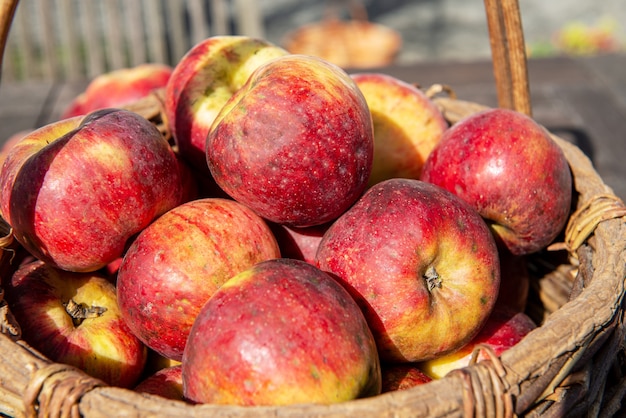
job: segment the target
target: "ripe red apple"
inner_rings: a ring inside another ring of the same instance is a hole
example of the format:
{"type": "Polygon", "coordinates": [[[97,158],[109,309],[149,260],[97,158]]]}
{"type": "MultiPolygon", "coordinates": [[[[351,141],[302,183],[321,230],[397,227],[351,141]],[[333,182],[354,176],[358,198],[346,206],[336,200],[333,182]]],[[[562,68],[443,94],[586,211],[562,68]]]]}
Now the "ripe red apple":
{"type": "Polygon", "coordinates": [[[180,203],[184,193],[176,157],[155,126],[141,116],[125,110],[106,109],[94,112],[85,117],[77,117],[58,121],[32,132],[11,148],[0,174],[1,193],[0,204],[3,216],[13,229],[14,237],[33,255],[60,268],[73,271],[93,271],[98,270],[122,255],[129,239],[144,228],[158,216],[180,203]]]}
{"type": "Polygon", "coordinates": [[[385,364],[381,365],[382,377],[382,388],[381,393],[385,393],[394,391],[405,390],[427,383],[433,380],[433,379],[422,371],[417,364],[409,363],[403,364],[385,364]]]}
{"type": "Polygon", "coordinates": [[[147,346],[164,356],[176,360],[181,360],[190,329],[201,308],[220,286],[234,275],[261,261],[280,257],[280,252],[275,239],[266,223],[250,209],[235,201],[215,198],[207,198],[184,203],[164,214],[142,231],[129,247],[120,266],[117,277],[117,289],[118,299],[123,316],[131,329],[147,346]]]}
{"type": "Polygon", "coordinates": [[[165,64],[147,63],[133,67],[114,70],[97,76],[87,85],[86,89],[73,99],[62,112],[61,118],[63,119],[87,114],[99,109],[119,107],[131,103],[147,96],[157,89],[164,88],[172,73],[173,68],[165,64]]]}
{"type": "Polygon", "coordinates": [[[319,245],[315,263],[323,270],[330,273],[349,290],[363,310],[378,345],[379,354],[383,362],[416,362],[436,357],[457,350],[475,336],[488,318],[497,298],[500,280],[500,269],[497,248],[490,230],[478,213],[465,202],[443,189],[431,184],[413,179],[390,179],[374,185],[348,210],[330,226],[319,245]]]}
{"type": "Polygon", "coordinates": [[[516,255],[533,253],[549,245],[562,230],[569,216],[572,194],[572,177],[568,163],[561,149],[551,138],[546,129],[524,114],[508,109],[497,108],[483,111],[469,116],[448,129],[425,163],[421,179],[445,188],[471,204],[488,222],[498,242],[516,255]]]}
{"type": "Polygon", "coordinates": [[[263,63],[275,57],[288,54],[286,50],[267,41],[243,36],[220,35],[211,37],[198,43],[179,60],[166,87],[165,96],[165,111],[173,136],[182,156],[203,173],[207,173],[205,150],[207,133],[217,114],[233,93],[243,86],[252,72],[263,63]]]}
{"type": "Polygon", "coordinates": [[[182,366],[180,365],[171,366],[160,370],[142,380],[134,389],[135,392],[146,393],[156,395],[172,400],[185,401],[183,393],[182,372],[182,366]]]}
{"type": "Polygon", "coordinates": [[[75,273],[57,269],[38,260],[22,266],[16,271],[6,289],[10,308],[22,329],[22,338],[30,345],[54,362],[68,364],[78,368],[110,385],[130,388],[138,382],[146,362],[147,352],[145,345],[132,333],[123,320],[116,299],[115,287],[105,278],[95,273],[75,273]]]}
{"type": "Polygon", "coordinates": [[[0,168],[5,160],[8,153],[12,147],[24,137],[33,130],[23,130],[15,133],[5,140],[0,149],[0,168]]]}
{"type": "MultiPolygon", "coordinates": [[[[419,367],[428,375],[434,379],[440,379],[453,370],[468,366],[471,360],[472,354],[478,344],[489,346],[497,356],[501,355],[504,351],[512,347],[537,326],[530,317],[524,313],[504,308],[495,308],[479,334],[473,340],[457,351],[422,363],[419,367]]],[[[490,358],[482,350],[478,355],[477,360],[479,361],[490,358]]]]}
{"type": "Polygon", "coordinates": [[[341,69],[318,58],[308,56],[291,55],[277,58],[259,67],[240,90],[235,93],[216,118],[207,136],[207,159],[210,170],[217,184],[236,200],[250,207],[263,217],[277,223],[298,227],[305,227],[326,223],[336,218],[360,197],[366,187],[371,170],[373,150],[373,132],[371,118],[365,99],[352,79],[341,69]]]}
{"type": "Polygon", "coordinates": [[[352,74],[351,76],[365,97],[372,115],[374,131],[374,153],[372,171],[369,182],[370,186],[384,180],[392,178],[408,178],[419,179],[424,162],[449,125],[440,110],[423,91],[415,86],[387,74],[374,72],[352,74]]]}
{"type": "Polygon", "coordinates": [[[282,257],[302,260],[314,264],[317,249],[325,232],[331,224],[329,223],[301,228],[294,227],[273,223],[268,223],[273,232],[279,246],[282,257]]]}
{"type": "Polygon", "coordinates": [[[204,306],[192,328],[182,362],[184,396],[191,401],[205,403],[251,405],[283,405],[297,403],[333,403],[378,394],[381,389],[380,365],[374,340],[361,311],[349,294],[332,278],[312,265],[301,260],[275,259],[259,263],[232,278],[222,286],[204,306]]]}

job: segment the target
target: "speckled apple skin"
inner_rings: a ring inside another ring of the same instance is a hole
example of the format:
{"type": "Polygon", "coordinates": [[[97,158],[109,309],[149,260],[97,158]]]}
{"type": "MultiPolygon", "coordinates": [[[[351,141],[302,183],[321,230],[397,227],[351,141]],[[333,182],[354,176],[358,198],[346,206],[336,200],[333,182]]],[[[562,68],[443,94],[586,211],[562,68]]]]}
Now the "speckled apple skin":
{"type": "Polygon", "coordinates": [[[512,254],[519,255],[534,253],[549,245],[562,230],[569,216],[572,196],[572,175],[567,161],[562,151],[543,127],[524,114],[511,110],[498,108],[486,110],[469,116],[448,129],[425,163],[421,179],[447,189],[472,205],[489,223],[499,244],[504,245],[512,254]]]}
{"type": "Polygon", "coordinates": [[[493,237],[483,219],[468,204],[441,188],[415,179],[390,179],[372,186],[359,201],[330,226],[320,243],[315,261],[322,270],[330,273],[348,290],[361,306],[376,340],[382,362],[415,362],[433,358],[458,349],[474,337],[489,316],[498,295],[500,279],[500,269],[497,248],[493,237]],[[433,270],[439,278],[438,285],[430,286],[427,277],[433,270]]]}
{"type": "Polygon", "coordinates": [[[253,405],[284,405],[298,403],[333,403],[379,394],[381,389],[380,365],[372,335],[359,308],[347,292],[329,276],[310,264],[300,260],[278,259],[260,263],[236,276],[223,285],[205,305],[193,326],[182,362],[184,395],[188,400],[203,403],[253,405]]]}
{"type": "Polygon", "coordinates": [[[121,311],[130,328],[146,345],[165,357],[180,361],[192,324],[204,304],[222,284],[233,276],[258,262],[280,257],[278,245],[269,228],[261,218],[248,208],[234,201],[216,198],[206,198],[185,203],[167,212],[140,233],[128,249],[120,266],[117,279],[117,293],[121,311]]]}
{"type": "Polygon", "coordinates": [[[322,224],[333,220],[349,207],[365,190],[371,171],[373,152],[373,128],[370,114],[364,97],[350,77],[340,68],[314,57],[291,55],[278,58],[260,67],[222,109],[210,131],[207,140],[207,162],[215,180],[230,196],[252,208],[261,216],[271,221],[297,227],[304,227],[322,224]]]}
{"type": "Polygon", "coordinates": [[[235,91],[242,87],[251,73],[261,64],[278,56],[286,55],[287,51],[280,47],[264,40],[243,36],[220,35],[207,38],[194,46],[178,61],[166,86],[165,93],[165,111],[173,137],[182,155],[197,169],[204,175],[208,174],[205,155],[206,137],[209,129],[218,113],[235,91]]]}
{"type": "Polygon", "coordinates": [[[47,125],[29,134],[11,149],[0,174],[1,193],[0,204],[4,218],[13,228],[14,237],[34,256],[64,270],[87,272],[98,270],[121,256],[127,245],[128,240],[148,225],[158,216],[180,203],[184,192],[176,156],[154,125],[136,113],[117,109],[103,109],[82,117],[71,118],[47,125]]]}

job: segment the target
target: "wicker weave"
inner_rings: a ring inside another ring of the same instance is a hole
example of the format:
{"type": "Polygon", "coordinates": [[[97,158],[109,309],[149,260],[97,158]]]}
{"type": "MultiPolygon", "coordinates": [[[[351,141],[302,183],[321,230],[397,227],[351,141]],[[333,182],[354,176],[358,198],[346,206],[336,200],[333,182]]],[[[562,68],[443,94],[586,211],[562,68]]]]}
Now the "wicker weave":
{"type": "MultiPolygon", "coordinates": [[[[108,386],[74,368],[50,362],[19,339],[19,331],[11,321],[10,312],[0,302],[0,313],[6,314],[0,337],[0,412],[12,416],[108,417],[112,416],[155,417],[177,416],[196,417],[377,417],[505,417],[517,415],[534,416],[613,416],[620,408],[626,391],[624,307],[623,301],[626,272],[626,207],[603,182],[590,161],[576,146],[554,136],[569,162],[574,180],[574,207],[563,235],[547,250],[527,258],[533,278],[528,311],[541,325],[515,346],[498,357],[485,348],[489,358],[433,382],[410,389],[333,405],[298,405],[283,407],[249,407],[188,404],[108,386]]],[[[451,123],[485,107],[478,104],[445,97],[433,98],[451,123]]],[[[19,246],[11,240],[10,229],[4,224],[4,242],[0,268],[3,280],[10,274],[21,253],[19,246]]],[[[152,97],[152,104],[133,105],[136,110],[146,115],[167,135],[167,124],[159,117],[158,100],[152,97]]]]}

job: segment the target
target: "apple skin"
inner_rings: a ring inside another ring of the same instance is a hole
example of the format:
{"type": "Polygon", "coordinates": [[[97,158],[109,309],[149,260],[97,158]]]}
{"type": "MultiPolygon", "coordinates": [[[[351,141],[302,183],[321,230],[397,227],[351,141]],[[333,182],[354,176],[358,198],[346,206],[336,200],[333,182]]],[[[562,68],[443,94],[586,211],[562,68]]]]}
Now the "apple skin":
{"type": "Polygon", "coordinates": [[[381,389],[380,365],[372,335],[359,308],[347,292],[329,276],[305,261],[281,258],[262,262],[237,275],[224,284],[204,306],[192,328],[182,361],[183,388],[185,397],[191,401],[202,403],[252,405],[284,405],[298,403],[333,403],[379,394],[381,389]]]}
{"type": "Polygon", "coordinates": [[[204,304],[222,284],[236,274],[261,261],[280,257],[280,250],[274,237],[265,221],[248,208],[234,201],[216,198],[206,198],[185,203],[165,213],[142,231],[129,247],[119,268],[117,276],[117,295],[122,314],[131,329],[148,347],[165,357],[180,361],[192,324],[204,304]]]}
{"type": "Polygon", "coordinates": [[[388,74],[373,72],[350,74],[365,97],[372,115],[374,131],[374,153],[372,171],[369,181],[369,186],[391,178],[407,178],[420,179],[423,163],[448,127],[448,123],[439,109],[422,90],[388,74]]]}
{"type": "Polygon", "coordinates": [[[154,63],[148,63],[129,68],[118,69],[97,76],[87,85],[86,89],[77,96],[66,106],[61,115],[62,119],[88,114],[96,110],[107,108],[120,107],[146,97],[154,91],[165,87],[173,71],[172,67],[164,64],[154,63]]]}
{"type": "MultiPolygon", "coordinates": [[[[491,347],[495,355],[500,356],[503,352],[512,347],[537,326],[530,317],[523,312],[497,307],[493,311],[485,325],[476,337],[458,351],[422,363],[418,366],[429,376],[434,379],[440,379],[453,370],[468,366],[471,360],[472,352],[479,343],[491,347]]],[[[478,355],[477,360],[479,361],[490,358],[482,350],[478,355]]]]}
{"type": "Polygon", "coordinates": [[[146,393],[159,396],[168,399],[182,401],[186,401],[183,394],[182,371],[182,366],[180,365],[171,366],[160,370],[142,380],[133,390],[140,393],[146,393]]]}
{"type": "Polygon", "coordinates": [[[30,345],[54,362],[68,364],[78,368],[110,385],[129,388],[135,385],[142,374],[147,358],[147,348],[131,331],[122,318],[116,299],[115,287],[106,278],[94,273],[75,273],[57,269],[41,261],[37,260],[23,265],[15,272],[6,288],[8,305],[22,328],[22,338],[30,345]],[[71,300],[78,304],[107,309],[98,316],[83,319],[77,326],[65,306],[71,300]]]}
{"type": "Polygon", "coordinates": [[[165,111],[173,137],[182,154],[193,166],[204,174],[208,173],[205,154],[206,138],[210,127],[222,107],[238,89],[242,87],[252,72],[263,63],[276,57],[286,55],[288,51],[267,41],[244,36],[218,35],[203,40],[190,49],[177,63],[165,89],[165,111]]]}
{"type": "Polygon", "coordinates": [[[433,379],[422,371],[417,364],[409,363],[403,364],[385,364],[381,365],[382,375],[382,388],[381,393],[385,393],[394,391],[405,390],[424,384],[431,382],[433,379]]]}
{"type": "Polygon", "coordinates": [[[530,273],[528,265],[528,261],[525,256],[517,256],[512,254],[502,247],[499,251],[500,258],[501,274],[501,281],[499,294],[496,303],[496,307],[513,310],[517,312],[524,312],[526,308],[530,289],[530,273]]]}
{"type": "Polygon", "coordinates": [[[176,156],[154,125],[139,115],[125,110],[105,109],[87,115],[58,121],[32,132],[11,148],[0,174],[1,197],[0,204],[3,216],[13,229],[14,237],[34,256],[61,269],[86,272],[98,270],[122,255],[129,239],[144,228],[156,217],[179,204],[183,198],[184,192],[176,156]]]}
{"type": "Polygon", "coordinates": [[[333,276],[346,287],[361,307],[377,342],[381,362],[401,363],[422,361],[457,350],[472,339],[484,324],[494,306],[499,291],[500,269],[497,248],[493,237],[487,225],[474,209],[456,196],[434,185],[414,179],[390,179],[374,185],[347,211],[330,226],[319,245],[315,265],[333,276]]]}
{"type": "Polygon", "coordinates": [[[572,175],[567,161],[561,149],[551,138],[546,129],[524,114],[509,109],[498,108],[485,110],[469,116],[448,129],[437,146],[430,154],[424,166],[421,179],[449,190],[468,202],[488,221],[499,245],[504,246],[514,255],[522,255],[536,252],[550,244],[563,229],[570,213],[572,194],[572,175]]]}
{"type": "Polygon", "coordinates": [[[322,238],[331,223],[301,228],[291,227],[284,225],[273,223],[268,223],[277,241],[283,258],[290,258],[305,261],[315,265],[315,256],[322,238]]]}
{"type": "Polygon", "coordinates": [[[316,57],[290,55],[277,58],[259,67],[221,110],[210,130],[207,139],[207,162],[216,183],[232,197],[255,210],[259,215],[273,222],[296,227],[305,227],[323,224],[336,218],[358,199],[365,189],[371,170],[373,154],[373,130],[371,116],[364,97],[352,79],[343,70],[316,57]]]}

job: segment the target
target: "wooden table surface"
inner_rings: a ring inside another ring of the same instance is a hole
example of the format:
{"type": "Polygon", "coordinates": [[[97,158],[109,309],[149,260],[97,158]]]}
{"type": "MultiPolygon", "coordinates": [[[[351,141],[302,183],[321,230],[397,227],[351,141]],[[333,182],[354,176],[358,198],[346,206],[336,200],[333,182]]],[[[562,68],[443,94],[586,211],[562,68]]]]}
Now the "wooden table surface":
{"type": "MultiPolygon", "coordinates": [[[[563,138],[574,143],[589,156],[605,183],[612,188],[619,197],[626,201],[626,55],[614,54],[580,58],[556,57],[529,60],[529,74],[534,118],[553,132],[563,138]]],[[[3,141],[16,132],[41,126],[57,119],[67,103],[85,87],[86,83],[58,83],[32,82],[27,84],[0,84],[0,137],[3,141]]],[[[454,91],[459,99],[472,101],[495,107],[497,103],[492,66],[489,60],[467,62],[432,62],[390,67],[377,70],[425,87],[438,83],[449,85],[454,91]]]]}

